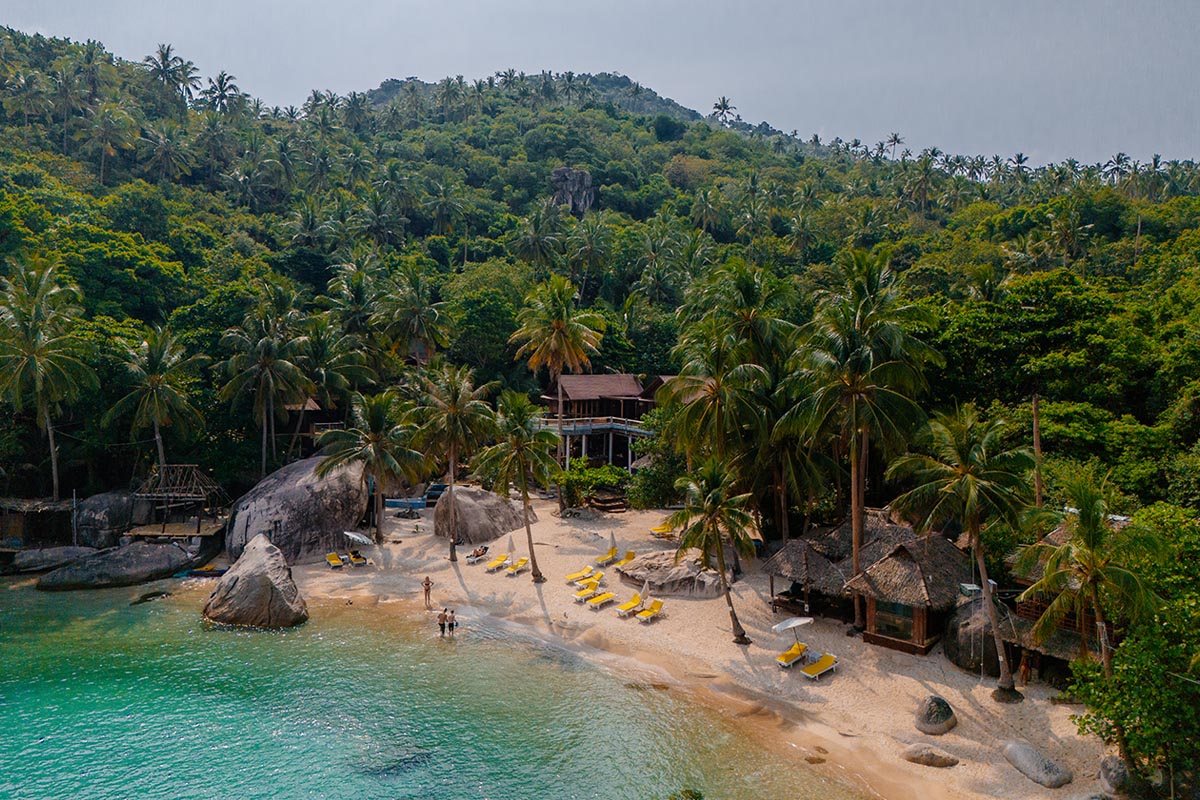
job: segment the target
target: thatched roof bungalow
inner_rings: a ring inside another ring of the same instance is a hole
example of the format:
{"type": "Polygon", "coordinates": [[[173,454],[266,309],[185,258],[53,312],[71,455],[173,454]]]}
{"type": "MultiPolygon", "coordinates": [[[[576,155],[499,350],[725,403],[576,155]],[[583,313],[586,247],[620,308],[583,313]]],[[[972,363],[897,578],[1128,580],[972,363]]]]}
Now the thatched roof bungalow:
{"type": "Polygon", "coordinates": [[[813,592],[829,598],[836,598],[842,595],[847,577],[840,568],[819,551],[807,539],[794,539],[787,542],[779,551],[762,563],[761,570],[769,575],[773,610],[785,609],[808,614],[813,592]],[[775,587],[776,576],[790,582],[789,586],[776,595],[775,587]]]}
{"type": "Polygon", "coordinates": [[[929,535],[896,545],[890,552],[846,583],[846,589],[862,594],[866,601],[866,627],[864,641],[912,653],[927,654],[941,636],[946,617],[953,608],[960,594],[961,585],[971,580],[969,560],[953,543],[938,534],[929,535]]]}

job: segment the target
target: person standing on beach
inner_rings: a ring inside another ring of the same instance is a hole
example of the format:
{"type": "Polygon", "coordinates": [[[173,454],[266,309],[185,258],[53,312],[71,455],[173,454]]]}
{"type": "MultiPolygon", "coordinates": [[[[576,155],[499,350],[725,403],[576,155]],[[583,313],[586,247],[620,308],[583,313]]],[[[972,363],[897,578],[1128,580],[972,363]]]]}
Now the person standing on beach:
{"type": "Polygon", "coordinates": [[[440,635],[443,637],[445,636],[448,618],[447,611],[448,610],[445,609],[437,615],[437,620],[440,631],[440,635]]]}
{"type": "Polygon", "coordinates": [[[429,576],[426,576],[422,584],[424,591],[424,601],[426,610],[432,610],[430,595],[433,584],[429,576]]]}
{"type": "Polygon", "coordinates": [[[450,610],[447,619],[447,627],[452,635],[457,624],[455,617],[455,613],[454,610],[450,610]]]}

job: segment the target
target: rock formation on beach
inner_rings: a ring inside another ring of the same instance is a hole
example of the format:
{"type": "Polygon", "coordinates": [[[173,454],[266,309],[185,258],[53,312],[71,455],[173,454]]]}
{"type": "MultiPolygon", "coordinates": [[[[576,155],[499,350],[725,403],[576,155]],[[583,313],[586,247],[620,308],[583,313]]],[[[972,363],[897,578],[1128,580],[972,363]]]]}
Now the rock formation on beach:
{"type": "Polygon", "coordinates": [[[13,572],[35,572],[55,569],[83,558],[96,554],[98,549],[91,547],[82,547],[66,546],[18,551],[14,556],[12,567],[13,572]]]}
{"type": "MultiPolygon", "coordinates": [[[[505,534],[524,528],[521,502],[502,497],[496,493],[473,487],[456,486],[452,492],[448,490],[438,501],[434,510],[434,533],[445,538],[449,534],[451,503],[456,507],[456,526],[460,541],[471,545],[489,542],[505,534]]],[[[531,508],[529,520],[531,524],[537,521],[537,517],[531,508]]]]}
{"type": "Polygon", "coordinates": [[[203,615],[212,621],[223,624],[275,629],[292,627],[308,620],[307,607],[294,582],[289,568],[280,549],[272,544],[264,534],[258,534],[246,545],[236,563],[218,581],[217,585],[203,607],[203,615]]]}
{"type": "Polygon", "coordinates": [[[231,558],[238,558],[249,541],[260,534],[267,534],[289,564],[318,560],[328,552],[346,548],[347,541],[341,532],[356,527],[367,506],[368,494],[359,465],[347,466],[319,479],[314,473],[321,457],[314,457],[290,464],[270,474],[237,501],[231,512],[226,537],[226,548],[231,558]]]}
{"type": "Polygon", "coordinates": [[[1071,771],[1049,759],[1032,746],[1024,743],[1010,740],[1005,742],[1002,747],[1002,753],[1012,766],[1031,780],[1048,788],[1057,788],[1071,782],[1073,778],[1071,771]]]}
{"type": "Polygon", "coordinates": [[[77,522],[78,539],[80,543],[98,549],[102,549],[116,546],[121,536],[133,525],[148,523],[153,515],[149,501],[136,499],[131,492],[118,490],[105,492],[88,497],[79,503],[77,522]]]}
{"type": "Polygon", "coordinates": [[[649,581],[650,593],[655,596],[717,597],[721,594],[720,580],[715,570],[703,569],[697,554],[690,553],[677,561],[675,551],[662,551],[637,557],[618,571],[632,584],[640,586],[649,581]]]}
{"type": "Polygon", "coordinates": [[[137,541],[122,547],[103,551],[72,562],[42,576],[37,583],[37,588],[50,591],[128,586],[171,576],[179,571],[196,565],[198,560],[177,544],[157,544],[141,541],[137,541]]]}

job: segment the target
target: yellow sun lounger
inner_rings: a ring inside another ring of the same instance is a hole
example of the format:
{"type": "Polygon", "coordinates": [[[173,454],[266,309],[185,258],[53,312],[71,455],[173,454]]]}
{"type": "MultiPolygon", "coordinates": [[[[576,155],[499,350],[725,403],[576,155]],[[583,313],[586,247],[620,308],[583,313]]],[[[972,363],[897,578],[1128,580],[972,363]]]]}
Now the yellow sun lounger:
{"type": "Polygon", "coordinates": [[[574,594],[575,602],[583,602],[599,593],[599,581],[589,581],[582,584],[581,588],[574,594]]]}
{"type": "Polygon", "coordinates": [[[654,600],[649,607],[636,614],[636,618],[641,622],[648,623],[662,613],[663,603],[661,600],[654,600]]]}
{"type": "Polygon", "coordinates": [[[615,600],[616,594],[612,592],[606,592],[593,596],[587,600],[588,606],[593,610],[599,610],[608,603],[615,600]]]}
{"type": "Polygon", "coordinates": [[[665,522],[650,529],[653,534],[660,535],[670,534],[674,527],[665,522]]]}
{"type": "Polygon", "coordinates": [[[595,563],[599,566],[606,566],[618,558],[618,552],[616,548],[612,548],[601,556],[597,558],[595,563]]]}
{"type": "Polygon", "coordinates": [[[590,565],[580,570],[565,577],[565,582],[568,584],[575,583],[578,581],[585,580],[592,575],[594,570],[590,565]]]}
{"type": "Polygon", "coordinates": [[[349,553],[349,561],[354,566],[364,566],[368,563],[367,559],[362,556],[358,550],[351,550],[349,553]]]}
{"type": "Polygon", "coordinates": [[[509,556],[508,554],[503,554],[498,556],[489,563],[485,565],[485,570],[488,572],[494,572],[505,566],[507,564],[509,556]]]}
{"type": "Polygon", "coordinates": [[[635,557],[635,551],[626,551],[624,558],[610,566],[614,569],[619,568],[631,562],[635,557]]]}
{"type": "Polygon", "coordinates": [[[830,654],[823,654],[812,663],[802,668],[801,673],[811,680],[816,680],[825,673],[836,669],[838,659],[834,656],[830,654]]]}
{"type": "Polygon", "coordinates": [[[528,567],[529,560],[526,556],[518,560],[507,568],[506,571],[507,575],[514,576],[518,574],[528,567]]]}
{"type": "Polygon", "coordinates": [[[806,644],[797,642],[776,658],[777,662],[781,668],[789,668],[799,661],[803,659],[808,647],[806,644]]]}
{"type": "Polygon", "coordinates": [[[582,579],[574,581],[576,586],[582,588],[585,584],[594,582],[598,584],[603,581],[604,574],[603,570],[592,574],[582,579]]]}
{"type": "Polygon", "coordinates": [[[327,553],[326,558],[329,567],[333,569],[344,567],[346,562],[336,553],[327,553]]]}
{"type": "Polygon", "coordinates": [[[635,593],[630,600],[616,607],[618,615],[622,617],[626,617],[640,607],[642,603],[642,598],[640,593],[635,593]]]}

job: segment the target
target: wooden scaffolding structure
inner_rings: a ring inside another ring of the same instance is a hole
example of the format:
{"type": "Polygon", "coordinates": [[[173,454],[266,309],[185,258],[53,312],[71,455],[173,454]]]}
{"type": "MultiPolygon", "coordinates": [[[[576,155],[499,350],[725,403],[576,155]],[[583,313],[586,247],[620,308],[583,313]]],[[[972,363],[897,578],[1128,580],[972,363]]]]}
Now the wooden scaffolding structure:
{"type": "Polygon", "coordinates": [[[215,525],[218,521],[222,511],[228,508],[229,500],[222,488],[193,464],[157,466],[135,494],[136,498],[150,501],[155,509],[162,511],[161,529],[159,535],[168,535],[168,525],[172,513],[194,508],[196,513],[196,529],[194,535],[201,536],[206,511],[215,525]]]}

